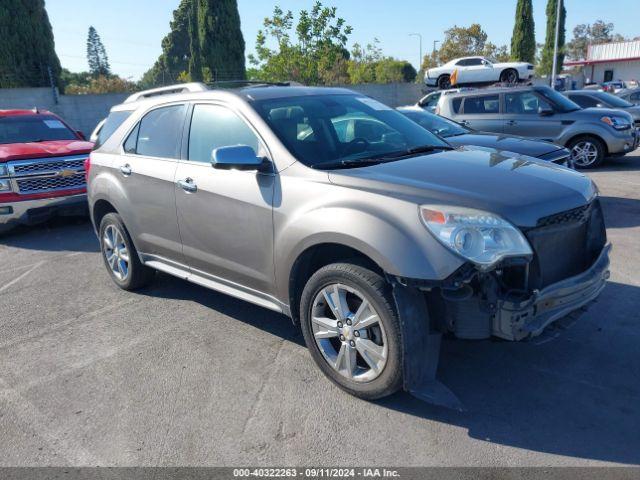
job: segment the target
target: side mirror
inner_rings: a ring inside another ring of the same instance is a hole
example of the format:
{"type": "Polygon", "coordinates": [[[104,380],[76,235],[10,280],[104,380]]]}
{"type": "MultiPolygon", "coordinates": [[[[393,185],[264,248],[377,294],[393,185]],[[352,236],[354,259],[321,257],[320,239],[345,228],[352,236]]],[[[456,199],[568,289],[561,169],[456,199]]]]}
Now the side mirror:
{"type": "Polygon", "coordinates": [[[550,108],[546,107],[539,107],[538,110],[538,114],[541,116],[550,116],[554,114],[554,110],[550,108]]]}
{"type": "Polygon", "coordinates": [[[83,131],[77,130],[76,132],[79,137],[83,140],[86,140],[86,136],[83,131]]]}
{"type": "Polygon", "coordinates": [[[220,169],[259,170],[265,162],[263,158],[258,157],[253,148],[245,145],[237,145],[217,148],[212,151],[212,164],[213,168],[220,169]]]}

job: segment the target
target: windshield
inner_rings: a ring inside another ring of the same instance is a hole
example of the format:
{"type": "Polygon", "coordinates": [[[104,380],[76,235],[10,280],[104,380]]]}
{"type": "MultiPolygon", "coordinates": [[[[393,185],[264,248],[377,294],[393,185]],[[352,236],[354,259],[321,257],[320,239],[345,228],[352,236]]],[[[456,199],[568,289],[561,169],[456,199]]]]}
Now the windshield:
{"type": "Polygon", "coordinates": [[[633,104],[623,99],[611,94],[604,92],[594,92],[591,94],[605,102],[609,105],[614,108],[628,108],[633,106],[633,104]]]}
{"type": "Polygon", "coordinates": [[[306,165],[315,168],[329,168],[338,163],[357,166],[358,162],[404,153],[411,153],[418,148],[451,148],[446,142],[422,128],[393,109],[369,97],[353,95],[329,94],[259,100],[251,102],[253,106],[283,143],[296,158],[306,165]]]}
{"type": "Polygon", "coordinates": [[[57,118],[50,115],[20,115],[8,117],[0,117],[0,144],[23,143],[60,140],[78,140],[76,134],[57,118]]]}
{"type": "Polygon", "coordinates": [[[581,107],[563,95],[552,89],[548,87],[538,87],[535,91],[548,100],[554,105],[555,109],[563,113],[579,110],[581,109],[581,107]]]}
{"type": "Polygon", "coordinates": [[[445,138],[465,134],[471,131],[452,121],[434,114],[432,114],[422,110],[398,110],[404,115],[424,128],[433,133],[445,138]]]}

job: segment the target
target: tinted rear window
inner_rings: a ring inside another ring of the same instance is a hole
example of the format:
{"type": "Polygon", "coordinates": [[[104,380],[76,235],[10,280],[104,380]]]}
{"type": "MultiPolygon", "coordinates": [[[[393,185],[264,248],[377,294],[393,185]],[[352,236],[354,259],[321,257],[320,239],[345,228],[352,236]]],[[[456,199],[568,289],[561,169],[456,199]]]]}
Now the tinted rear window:
{"type": "Polygon", "coordinates": [[[127,152],[150,157],[171,158],[179,158],[180,142],[185,114],[185,105],[174,105],[155,109],[145,115],[126,141],[125,148],[127,152]]]}
{"type": "Polygon", "coordinates": [[[103,145],[108,138],[114,133],[131,114],[131,111],[119,111],[115,112],[111,112],[102,127],[98,135],[98,137],[94,147],[96,149],[103,145]]]}
{"type": "Polygon", "coordinates": [[[55,116],[34,114],[35,115],[19,115],[8,117],[0,117],[0,144],[23,143],[62,140],[78,140],[77,135],[55,116]]]}
{"type": "Polygon", "coordinates": [[[459,113],[462,102],[462,98],[460,97],[452,100],[452,108],[455,114],[459,113]]]}
{"type": "Polygon", "coordinates": [[[499,95],[484,95],[486,96],[466,97],[464,104],[464,114],[494,114],[499,113],[499,95]]]}

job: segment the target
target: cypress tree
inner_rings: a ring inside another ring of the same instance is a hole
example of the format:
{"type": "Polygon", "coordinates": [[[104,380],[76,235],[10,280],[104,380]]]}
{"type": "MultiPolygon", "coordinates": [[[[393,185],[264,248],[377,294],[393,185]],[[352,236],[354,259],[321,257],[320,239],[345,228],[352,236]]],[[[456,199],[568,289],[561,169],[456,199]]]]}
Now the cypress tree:
{"type": "Polygon", "coordinates": [[[240,20],[236,0],[182,0],[179,6],[174,12],[171,24],[171,31],[162,41],[163,52],[152,68],[143,77],[141,83],[144,87],[175,82],[183,72],[188,73],[191,80],[195,81],[202,80],[246,79],[244,48],[245,44],[240,27],[240,20]]]}
{"type": "MultiPolygon", "coordinates": [[[[538,69],[538,73],[545,75],[549,75],[552,71],[554,48],[557,10],[557,2],[562,0],[548,0],[546,9],[547,21],[546,36],[541,56],[541,60],[538,69]]],[[[559,22],[558,51],[557,59],[558,73],[562,68],[565,54],[564,49],[566,29],[565,30],[566,10],[563,3],[561,10],[559,22]]]]}
{"type": "Polygon", "coordinates": [[[0,4],[0,67],[0,87],[41,87],[50,85],[49,68],[57,85],[61,70],[60,62],[56,54],[52,29],[45,9],[44,0],[3,0],[0,4]]]}
{"type": "Polygon", "coordinates": [[[105,48],[101,41],[100,37],[96,30],[93,26],[90,26],[88,31],[87,46],[87,57],[90,73],[94,76],[104,75],[105,76],[109,76],[111,72],[105,48]]]}
{"type": "Polygon", "coordinates": [[[535,62],[536,45],[535,38],[535,26],[533,14],[532,0],[518,0],[516,10],[515,23],[511,43],[511,59],[515,61],[522,61],[531,63],[535,62]]]}

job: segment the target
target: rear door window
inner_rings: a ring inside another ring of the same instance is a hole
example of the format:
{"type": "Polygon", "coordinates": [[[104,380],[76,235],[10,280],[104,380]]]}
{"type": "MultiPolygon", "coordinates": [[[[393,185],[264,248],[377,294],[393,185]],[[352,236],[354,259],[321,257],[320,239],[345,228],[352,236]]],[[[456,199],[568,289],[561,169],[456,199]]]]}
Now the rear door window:
{"type": "Polygon", "coordinates": [[[124,148],[127,153],[133,153],[144,156],[177,159],[180,155],[180,142],[186,109],[185,105],[173,105],[155,109],[145,115],[129,136],[125,143],[124,148]]]}
{"type": "Polygon", "coordinates": [[[584,108],[597,107],[599,102],[595,98],[585,95],[581,95],[570,95],[570,99],[581,107],[584,108]]]}
{"type": "Polygon", "coordinates": [[[486,95],[482,96],[466,97],[464,103],[464,114],[498,114],[500,110],[500,106],[499,95],[486,95]]]}

